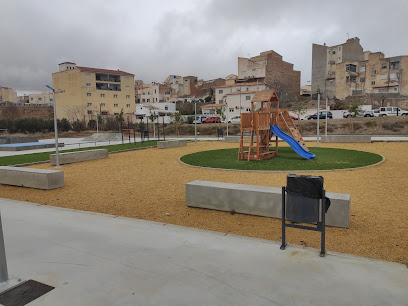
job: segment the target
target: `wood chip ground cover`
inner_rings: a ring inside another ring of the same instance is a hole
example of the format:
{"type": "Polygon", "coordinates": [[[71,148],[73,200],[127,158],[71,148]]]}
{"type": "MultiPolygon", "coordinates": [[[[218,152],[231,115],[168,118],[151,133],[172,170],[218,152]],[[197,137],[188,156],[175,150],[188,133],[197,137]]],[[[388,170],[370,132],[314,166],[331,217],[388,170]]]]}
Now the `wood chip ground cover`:
{"type": "MultiPolygon", "coordinates": [[[[198,144],[188,143],[186,147],[163,149],[156,148],[112,154],[107,159],[64,165],[65,187],[49,191],[0,185],[0,197],[32,202],[42,204],[110,214],[174,224],[278,241],[281,241],[281,221],[276,219],[193,208],[185,207],[185,184],[195,180],[203,180],[277,187],[285,185],[286,172],[274,173],[214,170],[188,166],[180,163],[177,159],[186,154],[200,151],[231,148],[236,148],[238,144],[219,142],[199,142],[198,144]]],[[[408,264],[408,190],[407,185],[408,163],[408,143],[373,143],[369,144],[321,144],[322,147],[342,148],[377,153],[386,157],[386,161],[380,165],[356,170],[320,172],[302,172],[302,174],[322,175],[325,180],[325,187],[328,192],[351,194],[351,225],[349,229],[327,228],[326,241],[327,250],[369,257],[408,264]]],[[[288,243],[318,248],[320,247],[319,233],[288,228],[287,233],[288,243]]],[[[32,168],[53,169],[49,164],[34,165],[32,168]]],[[[315,146],[313,142],[307,146],[315,146]]]]}

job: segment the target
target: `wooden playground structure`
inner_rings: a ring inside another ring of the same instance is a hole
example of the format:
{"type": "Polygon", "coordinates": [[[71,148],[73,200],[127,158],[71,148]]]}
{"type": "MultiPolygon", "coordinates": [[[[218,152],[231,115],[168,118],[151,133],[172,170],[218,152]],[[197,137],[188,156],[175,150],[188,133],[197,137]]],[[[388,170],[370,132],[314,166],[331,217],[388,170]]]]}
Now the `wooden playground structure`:
{"type": "Polygon", "coordinates": [[[278,136],[275,135],[275,139],[271,140],[274,134],[271,129],[271,125],[277,125],[281,130],[285,131],[292,137],[307,151],[309,151],[299,131],[292,120],[287,109],[279,109],[279,99],[274,89],[256,92],[251,102],[251,113],[241,113],[240,142],[240,147],[238,153],[238,160],[262,160],[278,156],[278,136]],[[273,151],[269,149],[275,147],[273,151]]]}

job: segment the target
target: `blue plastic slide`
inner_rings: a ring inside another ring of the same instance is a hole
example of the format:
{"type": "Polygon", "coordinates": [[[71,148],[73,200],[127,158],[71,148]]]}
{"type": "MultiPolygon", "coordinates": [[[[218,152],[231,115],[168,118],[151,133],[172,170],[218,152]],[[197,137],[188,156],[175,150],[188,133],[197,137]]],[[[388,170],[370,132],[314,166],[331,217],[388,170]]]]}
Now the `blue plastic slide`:
{"type": "Polygon", "coordinates": [[[273,133],[280,138],[289,144],[292,149],[299,155],[304,158],[308,160],[315,158],[315,154],[312,153],[307,151],[292,137],[282,131],[278,126],[279,125],[271,125],[270,128],[273,133]]]}

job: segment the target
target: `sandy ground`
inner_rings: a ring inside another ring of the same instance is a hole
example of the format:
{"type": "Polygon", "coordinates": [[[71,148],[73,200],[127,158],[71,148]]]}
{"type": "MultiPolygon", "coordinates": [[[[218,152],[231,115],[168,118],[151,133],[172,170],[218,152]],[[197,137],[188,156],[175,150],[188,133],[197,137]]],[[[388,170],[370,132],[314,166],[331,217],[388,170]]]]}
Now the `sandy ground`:
{"type": "MultiPolygon", "coordinates": [[[[185,207],[185,184],[194,180],[204,180],[279,187],[285,185],[286,173],[265,173],[228,171],[196,168],[180,164],[178,158],[183,155],[197,151],[237,147],[237,144],[218,142],[199,142],[197,146],[191,143],[184,147],[161,150],[156,148],[115,154],[110,154],[108,159],[61,166],[65,176],[65,188],[47,191],[0,185],[0,197],[33,202],[43,204],[149,220],[273,240],[281,242],[281,221],[276,219],[200,209],[185,207]]],[[[408,264],[408,143],[373,143],[371,144],[321,144],[322,147],[344,148],[368,151],[381,154],[386,157],[386,162],[381,165],[357,170],[321,172],[302,172],[302,174],[323,175],[325,180],[325,189],[330,192],[351,194],[351,225],[349,229],[327,228],[326,237],[326,250],[335,251],[408,264]]],[[[288,243],[318,248],[320,247],[320,233],[288,228],[287,233],[288,243]]],[[[47,163],[31,167],[53,169],[47,163]]],[[[314,146],[314,142],[307,145],[314,146]]]]}

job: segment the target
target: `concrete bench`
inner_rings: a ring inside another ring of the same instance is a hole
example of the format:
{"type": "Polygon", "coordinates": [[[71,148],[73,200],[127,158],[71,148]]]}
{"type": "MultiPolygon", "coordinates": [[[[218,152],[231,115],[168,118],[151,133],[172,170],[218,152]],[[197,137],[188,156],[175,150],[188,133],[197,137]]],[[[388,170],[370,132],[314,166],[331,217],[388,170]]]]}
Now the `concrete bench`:
{"type": "Polygon", "coordinates": [[[157,148],[161,149],[168,148],[184,146],[186,146],[187,142],[187,140],[183,139],[179,139],[181,140],[171,140],[161,141],[157,142],[157,148]]]}
{"type": "Polygon", "coordinates": [[[19,186],[26,187],[49,190],[52,189],[59,188],[64,186],[64,172],[62,171],[39,169],[20,167],[0,166],[0,184],[19,186]]]}
{"type": "MultiPolygon", "coordinates": [[[[71,152],[63,153],[59,154],[59,163],[62,164],[66,164],[79,162],[99,159],[108,158],[108,150],[106,149],[97,149],[95,150],[90,150],[71,152]]],[[[50,154],[50,161],[51,165],[56,165],[56,155],[54,154],[50,154]]]]}
{"type": "MultiPolygon", "coordinates": [[[[238,213],[277,218],[281,218],[282,198],[281,188],[215,182],[197,180],[186,184],[186,205],[190,207],[195,207],[219,210],[224,211],[234,211],[238,213]]],[[[326,225],[336,227],[348,228],[350,225],[350,204],[351,198],[349,194],[330,193],[326,192],[327,197],[331,198],[331,205],[326,215],[326,225]]]]}
{"type": "Polygon", "coordinates": [[[372,143],[371,136],[367,135],[331,135],[329,136],[319,136],[322,138],[320,138],[322,143],[372,143]]]}

